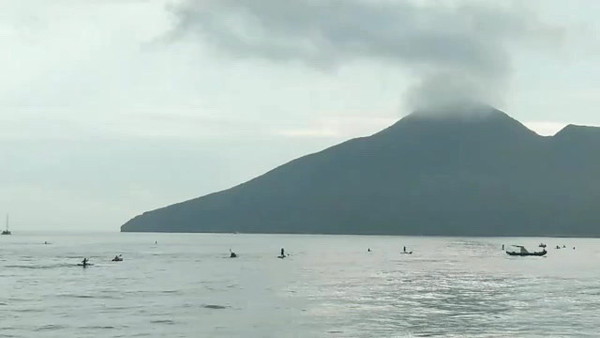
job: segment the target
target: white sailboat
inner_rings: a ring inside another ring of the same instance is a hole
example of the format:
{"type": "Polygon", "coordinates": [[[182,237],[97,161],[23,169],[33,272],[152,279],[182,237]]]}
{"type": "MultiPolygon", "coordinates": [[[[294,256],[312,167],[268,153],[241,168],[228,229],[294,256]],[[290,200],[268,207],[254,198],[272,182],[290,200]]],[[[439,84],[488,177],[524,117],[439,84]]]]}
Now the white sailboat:
{"type": "Polygon", "coordinates": [[[9,216],[7,213],[6,218],[6,229],[0,233],[2,234],[0,235],[11,235],[11,232],[9,230],[9,216]]]}

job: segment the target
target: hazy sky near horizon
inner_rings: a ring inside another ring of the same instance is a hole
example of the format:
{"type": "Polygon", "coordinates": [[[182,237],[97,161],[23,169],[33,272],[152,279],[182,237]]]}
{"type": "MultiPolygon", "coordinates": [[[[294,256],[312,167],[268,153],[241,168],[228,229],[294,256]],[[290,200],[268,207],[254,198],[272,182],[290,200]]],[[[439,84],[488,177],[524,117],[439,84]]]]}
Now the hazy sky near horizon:
{"type": "Polygon", "coordinates": [[[357,136],[365,136],[384,128],[417,107],[446,102],[467,93],[497,106],[539,133],[549,136],[568,123],[600,125],[600,23],[600,2],[593,0],[563,0],[494,1],[289,0],[9,0],[0,2],[0,179],[0,212],[10,212],[13,230],[62,230],[117,231],[120,225],[139,213],[231,187],[297,157],[357,136]]]}

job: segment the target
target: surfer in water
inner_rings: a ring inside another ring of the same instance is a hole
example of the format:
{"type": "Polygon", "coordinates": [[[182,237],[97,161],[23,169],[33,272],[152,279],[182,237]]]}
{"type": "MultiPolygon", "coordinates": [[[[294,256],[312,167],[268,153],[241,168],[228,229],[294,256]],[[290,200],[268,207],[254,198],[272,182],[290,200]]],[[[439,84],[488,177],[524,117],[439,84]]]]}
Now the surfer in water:
{"type": "Polygon", "coordinates": [[[280,255],[280,256],[277,257],[279,258],[285,258],[286,256],[284,248],[281,248],[280,255]]]}
{"type": "Polygon", "coordinates": [[[236,258],[237,256],[237,254],[230,249],[229,252],[230,250],[230,258],[236,258]]]}
{"type": "Polygon", "coordinates": [[[90,264],[87,262],[90,261],[86,258],[85,257],[82,261],[82,266],[84,266],[84,267],[90,264]]]}

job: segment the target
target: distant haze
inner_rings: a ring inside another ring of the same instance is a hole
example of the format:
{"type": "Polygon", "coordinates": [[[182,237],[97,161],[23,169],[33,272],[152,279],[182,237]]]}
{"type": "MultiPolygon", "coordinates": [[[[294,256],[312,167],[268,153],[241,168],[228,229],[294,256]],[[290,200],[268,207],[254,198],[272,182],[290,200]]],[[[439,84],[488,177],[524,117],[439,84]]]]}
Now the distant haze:
{"type": "Polygon", "coordinates": [[[600,2],[589,0],[473,1],[299,0],[178,0],[76,1],[25,0],[0,2],[0,75],[0,216],[10,212],[13,234],[26,230],[117,230],[122,223],[142,212],[235,186],[293,159],[355,137],[371,135],[413,111],[449,111],[438,107],[486,104],[496,106],[540,133],[552,134],[568,123],[600,125],[600,69],[597,56],[600,52],[600,2]]]}

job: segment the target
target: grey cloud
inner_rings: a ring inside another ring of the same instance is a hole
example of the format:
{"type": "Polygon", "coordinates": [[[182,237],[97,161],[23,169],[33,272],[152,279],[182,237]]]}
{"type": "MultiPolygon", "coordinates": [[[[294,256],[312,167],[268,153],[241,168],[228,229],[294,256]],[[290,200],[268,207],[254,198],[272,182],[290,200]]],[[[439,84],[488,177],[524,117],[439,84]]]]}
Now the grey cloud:
{"type": "Polygon", "coordinates": [[[235,57],[252,58],[264,58],[276,61],[299,61],[324,70],[330,69],[357,59],[376,59],[405,67],[419,79],[408,95],[408,102],[418,109],[428,109],[464,101],[480,101],[495,104],[502,100],[510,72],[510,50],[514,41],[546,39],[548,34],[546,27],[535,20],[531,13],[518,6],[501,6],[478,2],[462,2],[454,4],[436,2],[345,0],[296,0],[292,1],[270,0],[188,0],[172,9],[179,21],[171,36],[177,38],[199,37],[235,57]]]}

